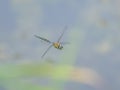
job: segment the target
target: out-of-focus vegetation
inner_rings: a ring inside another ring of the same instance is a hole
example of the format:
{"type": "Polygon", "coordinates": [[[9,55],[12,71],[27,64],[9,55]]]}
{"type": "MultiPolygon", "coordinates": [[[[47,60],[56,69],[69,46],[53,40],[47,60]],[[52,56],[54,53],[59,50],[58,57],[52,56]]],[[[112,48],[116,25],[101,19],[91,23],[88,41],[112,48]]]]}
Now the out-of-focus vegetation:
{"type": "Polygon", "coordinates": [[[24,64],[16,64],[18,65],[11,64],[1,65],[0,68],[0,84],[1,84],[0,88],[6,88],[4,89],[11,90],[57,90],[55,89],[60,90],[63,88],[62,83],[64,83],[68,81],[79,82],[81,82],[89,85],[95,88],[96,88],[97,84],[96,86],[97,82],[99,84],[101,83],[99,79],[101,78],[99,76],[95,74],[90,71],[84,69],[76,68],[76,69],[73,67],[67,65],[55,66],[51,63],[49,62],[44,62],[44,63],[24,64]],[[31,80],[29,79],[34,78],[40,79],[43,78],[47,78],[51,79],[50,84],[46,85],[40,85],[39,83],[35,83],[31,80]],[[95,84],[94,82],[95,80],[95,84]],[[91,76],[88,76],[89,75],[91,76]]]}
{"type": "Polygon", "coordinates": [[[11,64],[1,65],[0,68],[0,81],[1,85],[0,88],[7,88],[4,90],[8,89],[6,90],[54,90],[52,89],[51,89],[45,86],[44,88],[44,86],[32,84],[33,83],[28,81],[26,82],[25,83],[24,79],[38,77],[38,78],[42,77],[46,77],[51,75],[50,74],[52,71],[53,66],[52,68],[51,65],[47,64],[41,64],[37,63],[39,64],[18,64],[20,65],[16,64],[18,65],[11,64]]]}

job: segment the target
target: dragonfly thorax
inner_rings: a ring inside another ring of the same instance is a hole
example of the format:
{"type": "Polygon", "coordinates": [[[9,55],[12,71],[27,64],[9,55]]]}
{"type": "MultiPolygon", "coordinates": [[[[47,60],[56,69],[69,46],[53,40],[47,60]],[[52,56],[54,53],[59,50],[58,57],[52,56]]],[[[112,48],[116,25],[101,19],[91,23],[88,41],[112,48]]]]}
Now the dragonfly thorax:
{"type": "Polygon", "coordinates": [[[58,49],[62,49],[63,47],[59,42],[55,42],[54,44],[53,42],[53,46],[58,49]]]}

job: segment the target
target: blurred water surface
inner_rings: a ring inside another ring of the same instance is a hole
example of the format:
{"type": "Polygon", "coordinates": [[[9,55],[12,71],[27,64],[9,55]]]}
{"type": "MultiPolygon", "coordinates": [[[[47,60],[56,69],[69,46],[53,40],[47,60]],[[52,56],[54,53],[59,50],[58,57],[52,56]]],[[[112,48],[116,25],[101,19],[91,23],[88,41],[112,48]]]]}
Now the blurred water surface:
{"type": "Polygon", "coordinates": [[[119,73],[120,65],[120,12],[120,0],[48,0],[1,0],[0,3],[0,90],[81,90],[79,89],[86,90],[120,90],[120,71],[119,73]],[[64,35],[61,41],[66,41],[71,43],[64,46],[63,50],[57,50],[53,48],[48,52],[46,56],[42,60],[41,56],[49,44],[46,43],[34,37],[35,34],[48,39],[51,41],[56,41],[62,33],[63,29],[67,24],[68,28],[64,35]]]}

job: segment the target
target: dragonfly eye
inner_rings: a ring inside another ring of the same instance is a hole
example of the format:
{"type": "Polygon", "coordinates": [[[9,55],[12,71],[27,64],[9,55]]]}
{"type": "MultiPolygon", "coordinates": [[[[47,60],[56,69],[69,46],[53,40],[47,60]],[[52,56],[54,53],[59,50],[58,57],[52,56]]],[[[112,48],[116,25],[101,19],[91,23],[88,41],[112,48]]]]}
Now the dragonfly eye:
{"type": "Polygon", "coordinates": [[[63,47],[64,46],[60,46],[59,49],[62,49],[63,47]]]}

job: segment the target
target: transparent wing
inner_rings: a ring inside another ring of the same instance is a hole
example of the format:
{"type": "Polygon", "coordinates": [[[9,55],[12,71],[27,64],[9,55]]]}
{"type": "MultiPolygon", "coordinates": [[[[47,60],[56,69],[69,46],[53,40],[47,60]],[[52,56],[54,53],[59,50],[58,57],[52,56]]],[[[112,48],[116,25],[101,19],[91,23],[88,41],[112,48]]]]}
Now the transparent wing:
{"type": "Polygon", "coordinates": [[[70,42],[59,42],[63,45],[70,44],[70,42]]]}
{"type": "Polygon", "coordinates": [[[67,31],[67,26],[65,26],[62,33],[58,39],[58,43],[60,41],[65,31],[66,29],[67,31]]]}
{"type": "Polygon", "coordinates": [[[50,49],[53,45],[50,45],[47,49],[43,54],[41,57],[43,58],[45,55],[50,49]]]}
{"type": "Polygon", "coordinates": [[[49,40],[39,36],[35,35],[34,34],[35,37],[40,39],[49,43],[51,43],[51,41],[49,41],[49,40]]]}

